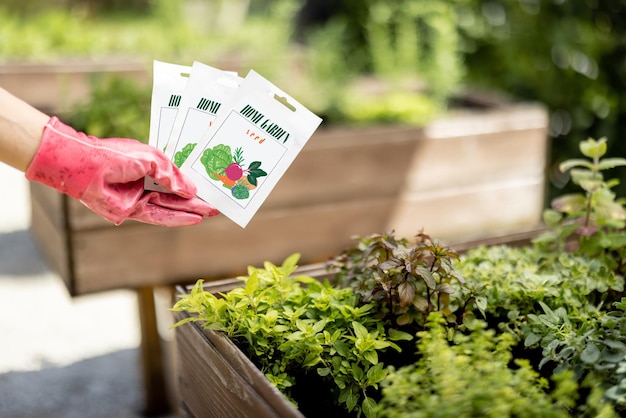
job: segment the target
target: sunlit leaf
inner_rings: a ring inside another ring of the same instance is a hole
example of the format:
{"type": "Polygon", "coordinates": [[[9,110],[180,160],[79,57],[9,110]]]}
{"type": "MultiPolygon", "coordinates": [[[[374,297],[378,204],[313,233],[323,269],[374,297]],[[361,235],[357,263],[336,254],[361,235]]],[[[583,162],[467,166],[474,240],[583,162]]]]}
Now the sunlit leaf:
{"type": "Polygon", "coordinates": [[[598,167],[599,170],[604,170],[622,166],[626,166],[626,159],[622,158],[604,158],[599,162],[598,167]]]}
{"type": "Polygon", "coordinates": [[[403,340],[408,341],[413,340],[414,336],[406,332],[391,328],[388,332],[388,338],[393,341],[401,341],[403,340]]]}
{"type": "Polygon", "coordinates": [[[377,414],[377,405],[375,401],[371,398],[369,397],[362,402],[361,408],[366,418],[376,418],[377,414]]]}
{"type": "Polygon", "coordinates": [[[581,153],[587,157],[592,158],[599,158],[606,154],[607,148],[607,139],[603,137],[596,141],[592,138],[589,138],[585,141],[580,142],[579,146],[581,153]]]}
{"type": "Polygon", "coordinates": [[[581,194],[567,194],[556,198],[552,200],[551,205],[553,209],[559,212],[564,213],[574,213],[582,211],[586,208],[587,202],[586,198],[581,194]]]}
{"type": "Polygon", "coordinates": [[[565,172],[575,167],[583,167],[589,169],[593,169],[593,165],[590,161],[582,159],[571,159],[561,163],[559,166],[559,170],[562,172],[565,172]]]}
{"type": "Polygon", "coordinates": [[[580,354],[580,359],[584,362],[588,364],[592,364],[596,362],[600,359],[600,351],[597,346],[593,343],[588,343],[580,354]]]}

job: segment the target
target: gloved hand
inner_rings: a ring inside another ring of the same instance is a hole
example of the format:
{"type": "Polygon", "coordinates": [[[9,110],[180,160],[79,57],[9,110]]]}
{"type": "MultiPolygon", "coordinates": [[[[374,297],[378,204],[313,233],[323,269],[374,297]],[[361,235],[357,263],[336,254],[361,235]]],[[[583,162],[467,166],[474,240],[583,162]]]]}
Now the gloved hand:
{"type": "Polygon", "coordinates": [[[101,139],[78,132],[52,116],[45,127],[39,147],[26,172],[27,179],[45,184],[79,200],[96,213],[117,225],[128,219],[164,226],[180,226],[197,224],[205,217],[217,215],[218,211],[195,195],[196,187],[160,150],[132,139],[120,138],[101,139]],[[144,179],[149,176],[174,194],[144,190],[144,179]]]}

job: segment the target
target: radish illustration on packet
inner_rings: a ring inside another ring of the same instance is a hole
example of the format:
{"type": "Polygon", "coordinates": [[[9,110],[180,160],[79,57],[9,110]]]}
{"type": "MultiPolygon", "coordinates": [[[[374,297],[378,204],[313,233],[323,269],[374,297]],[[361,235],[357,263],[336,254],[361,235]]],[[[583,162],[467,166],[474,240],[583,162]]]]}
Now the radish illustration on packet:
{"type": "MultiPolygon", "coordinates": [[[[233,72],[220,70],[196,61],[190,66],[154,61],[154,67],[149,144],[160,149],[187,175],[193,179],[198,189],[197,195],[218,209],[223,214],[244,229],[283,175],[323,120],[252,69],[244,78],[233,72]]],[[[149,177],[144,184],[147,190],[163,190],[149,177]]]]}

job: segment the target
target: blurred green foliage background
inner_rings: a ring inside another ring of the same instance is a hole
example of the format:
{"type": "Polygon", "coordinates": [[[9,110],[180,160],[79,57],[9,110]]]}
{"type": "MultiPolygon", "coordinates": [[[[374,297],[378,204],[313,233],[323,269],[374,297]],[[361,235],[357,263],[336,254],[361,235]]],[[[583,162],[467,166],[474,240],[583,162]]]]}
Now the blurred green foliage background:
{"type": "MultiPolygon", "coordinates": [[[[550,183],[552,193],[561,193],[569,187],[568,178],[555,168],[559,161],[578,155],[578,142],[589,137],[608,137],[610,156],[626,156],[626,143],[621,137],[626,125],[626,0],[101,0],[5,0],[0,8],[0,64],[19,61],[40,62],[86,58],[131,57],[135,59],[183,62],[195,59],[218,66],[226,59],[242,68],[255,68],[324,117],[328,121],[424,123],[451,104],[453,97],[470,86],[505,92],[515,99],[544,102],[550,113],[551,158],[550,183]],[[385,81],[385,95],[378,95],[375,107],[358,94],[363,85],[353,82],[370,77],[385,81]]],[[[83,105],[74,120],[106,135],[107,129],[117,129],[115,135],[139,136],[138,131],[120,132],[123,126],[147,129],[146,106],[150,93],[120,81],[97,81],[92,106],[83,105]],[[124,116],[110,115],[103,110],[108,100],[116,101],[115,109],[126,109],[124,116]],[[118,105],[125,96],[128,105],[118,105]]],[[[615,169],[613,175],[625,179],[626,171],[615,169]]],[[[625,183],[616,190],[625,195],[625,183]]]]}

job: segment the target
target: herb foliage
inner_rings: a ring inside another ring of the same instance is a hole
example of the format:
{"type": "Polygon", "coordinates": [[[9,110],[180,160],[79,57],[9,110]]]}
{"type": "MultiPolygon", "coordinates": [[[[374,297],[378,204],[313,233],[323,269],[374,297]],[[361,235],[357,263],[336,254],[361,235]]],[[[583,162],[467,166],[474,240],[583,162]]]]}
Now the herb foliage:
{"type": "Polygon", "coordinates": [[[561,167],[584,192],[558,198],[544,216],[550,229],[525,247],[495,246],[474,248],[461,255],[420,232],[412,241],[394,236],[394,231],[357,238],[355,244],[327,262],[333,282],[296,274],[298,254],[291,255],[280,267],[266,262],[263,269],[250,267],[241,287],[218,296],[203,291],[202,280],[176,303],[174,310],[185,310],[194,315],[176,325],[198,320],[204,327],[223,332],[251,358],[277,388],[291,398],[305,415],[314,416],[332,412],[342,416],[417,417],[485,416],[610,417],[626,415],[626,296],[624,292],[625,219],[624,202],[610,190],[617,181],[604,179],[603,171],[626,164],[626,160],[603,158],[607,142],[591,140],[581,142],[581,151],[588,159],[567,160],[561,167]]]}

